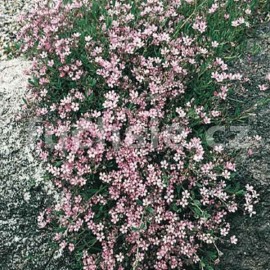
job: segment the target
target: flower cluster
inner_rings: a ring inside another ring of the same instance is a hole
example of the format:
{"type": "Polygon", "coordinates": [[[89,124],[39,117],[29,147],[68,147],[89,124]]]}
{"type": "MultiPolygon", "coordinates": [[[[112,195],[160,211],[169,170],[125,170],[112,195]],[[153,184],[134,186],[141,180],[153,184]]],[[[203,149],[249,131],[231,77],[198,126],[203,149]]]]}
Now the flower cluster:
{"type": "MultiPolygon", "coordinates": [[[[38,155],[47,163],[47,172],[51,180],[63,192],[63,198],[54,207],[40,214],[39,223],[41,227],[57,224],[55,239],[61,249],[81,255],[82,270],[107,269],[184,269],[189,265],[197,264],[204,265],[204,250],[216,247],[217,242],[229,235],[230,226],[225,217],[238,210],[237,195],[232,191],[234,184],[231,179],[235,171],[235,165],[219,146],[210,150],[205,144],[204,139],[197,131],[213,123],[222,116],[220,110],[230,88],[244,81],[241,74],[231,72],[226,64],[218,55],[219,46],[227,42],[219,37],[211,38],[211,28],[208,24],[214,15],[229,27],[243,27],[250,13],[240,12],[250,7],[249,1],[233,4],[244,17],[230,18],[226,14],[232,1],[217,1],[209,6],[203,3],[197,7],[193,1],[164,0],[112,1],[97,1],[80,0],[64,2],[60,0],[37,8],[27,15],[19,37],[23,41],[22,50],[33,57],[31,96],[29,100],[36,105],[36,112],[42,119],[42,125],[39,129],[40,139],[37,144],[38,155]],[[201,89],[195,84],[203,75],[207,83],[201,89]]],[[[254,214],[253,205],[258,197],[252,187],[248,186],[245,206],[248,213],[254,214]]],[[[238,241],[232,236],[231,243],[238,241]]]]}

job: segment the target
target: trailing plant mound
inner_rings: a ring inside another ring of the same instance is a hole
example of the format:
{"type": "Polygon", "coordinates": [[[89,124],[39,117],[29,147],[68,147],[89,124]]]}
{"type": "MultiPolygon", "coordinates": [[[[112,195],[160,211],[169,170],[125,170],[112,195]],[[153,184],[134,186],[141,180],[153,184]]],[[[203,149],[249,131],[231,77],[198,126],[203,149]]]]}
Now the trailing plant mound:
{"type": "Polygon", "coordinates": [[[184,0],[130,0],[111,1],[79,0],[75,1],[49,1],[45,4],[40,4],[21,19],[22,27],[19,36],[22,51],[33,60],[27,103],[34,109],[39,119],[37,152],[48,168],[45,179],[52,181],[62,195],[62,199],[40,214],[38,221],[41,228],[47,227],[55,232],[54,241],[59,243],[59,253],[71,253],[74,259],[73,269],[93,270],[98,269],[142,269],[211,269],[219,260],[221,253],[218,248],[219,244],[229,241],[235,245],[238,237],[231,233],[228,216],[243,207],[244,211],[251,215],[255,213],[253,206],[257,201],[258,195],[252,186],[241,187],[235,178],[235,164],[220,144],[213,146],[207,142],[205,134],[210,127],[227,121],[225,110],[227,96],[236,89],[243,87],[247,79],[240,73],[234,73],[226,61],[236,51],[258,5],[257,1],[241,0],[202,1],[184,0]]]}

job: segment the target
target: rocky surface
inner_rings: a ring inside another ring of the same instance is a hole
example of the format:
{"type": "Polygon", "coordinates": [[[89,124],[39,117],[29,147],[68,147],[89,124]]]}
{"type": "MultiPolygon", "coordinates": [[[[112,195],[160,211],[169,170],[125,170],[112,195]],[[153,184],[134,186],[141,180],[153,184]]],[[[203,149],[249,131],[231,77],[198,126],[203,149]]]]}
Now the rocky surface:
{"type": "Polygon", "coordinates": [[[265,91],[258,91],[258,84],[268,84],[265,75],[270,72],[270,23],[268,23],[258,29],[256,36],[248,41],[248,48],[246,56],[238,62],[240,69],[244,71],[251,79],[247,92],[240,92],[236,94],[235,99],[243,103],[233,104],[232,109],[240,105],[242,109],[250,112],[246,114],[247,118],[240,124],[246,127],[247,135],[243,138],[235,139],[234,145],[238,145],[238,151],[236,160],[238,164],[238,177],[244,186],[247,183],[254,185],[260,194],[260,201],[256,207],[257,214],[252,217],[235,215],[232,221],[232,231],[238,238],[238,245],[223,247],[224,256],[218,269],[223,270],[270,270],[270,136],[270,88],[265,91]],[[255,135],[259,135],[262,139],[255,146],[254,139],[250,139],[255,135]],[[252,149],[249,157],[248,153],[252,149]]]}
{"type": "Polygon", "coordinates": [[[57,252],[54,247],[50,244],[51,235],[49,231],[40,230],[37,225],[37,218],[39,213],[48,205],[51,200],[57,199],[58,194],[53,189],[49,183],[44,182],[42,165],[34,155],[34,132],[35,120],[29,116],[17,122],[16,116],[22,111],[23,99],[26,93],[27,77],[23,71],[28,68],[30,63],[22,59],[14,59],[10,61],[5,60],[10,56],[14,56],[14,52],[7,49],[12,46],[19,28],[17,21],[20,13],[29,10],[39,0],[0,0],[0,270],[65,270],[69,269],[67,259],[63,257],[57,257],[57,252]]]}
{"type": "Polygon", "coordinates": [[[59,260],[54,260],[54,252],[49,243],[50,235],[48,231],[39,230],[37,224],[37,217],[39,213],[51,199],[57,195],[49,184],[43,181],[42,176],[43,174],[42,165],[38,162],[33,153],[34,144],[33,131],[33,119],[27,119],[16,121],[16,116],[21,109],[26,89],[27,78],[23,70],[29,66],[29,63],[20,59],[16,59],[9,61],[4,61],[0,62],[0,164],[0,270],[38,270],[45,269],[50,270],[67,269],[61,267],[65,264],[59,260]]]}

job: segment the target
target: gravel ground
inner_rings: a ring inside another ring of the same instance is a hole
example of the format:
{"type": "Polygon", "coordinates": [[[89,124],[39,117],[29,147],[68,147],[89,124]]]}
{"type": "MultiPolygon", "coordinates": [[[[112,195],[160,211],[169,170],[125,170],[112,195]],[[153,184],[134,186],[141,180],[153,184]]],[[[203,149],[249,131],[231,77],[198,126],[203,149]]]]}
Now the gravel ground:
{"type": "Polygon", "coordinates": [[[29,68],[30,63],[22,59],[14,59],[10,61],[5,61],[10,56],[4,48],[12,44],[19,28],[17,22],[18,17],[21,12],[29,10],[36,0],[0,0],[0,270],[65,270],[69,269],[65,258],[53,258],[56,254],[49,244],[50,236],[50,232],[39,230],[37,224],[37,216],[49,203],[53,199],[53,195],[57,195],[49,184],[44,182],[42,178],[43,172],[42,166],[33,154],[34,145],[33,128],[33,119],[26,118],[18,122],[15,118],[21,110],[21,106],[26,92],[27,78],[23,71],[29,68]]]}
{"type": "MultiPolygon", "coordinates": [[[[265,75],[270,72],[270,22],[258,29],[255,37],[249,40],[247,50],[247,55],[239,61],[237,66],[247,74],[251,79],[251,81],[248,92],[240,92],[235,95],[235,99],[241,101],[241,103],[233,104],[232,109],[240,105],[242,110],[248,110],[252,105],[257,104],[257,108],[250,112],[248,119],[243,125],[249,127],[249,134],[259,135],[262,139],[257,148],[254,149],[252,155],[248,157],[247,152],[247,148],[240,149],[236,159],[237,161],[239,178],[243,185],[248,183],[254,185],[260,196],[260,201],[256,208],[257,214],[252,217],[235,215],[232,219],[232,232],[239,238],[238,245],[223,247],[224,254],[219,270],[270,270],[270,136],[270,89],[264,92],[258,91],[258,84],[266,83],[265,75]],[[255,46],[260,49],[259,53],[254,53],[255,46]]],[[[243,141],[236,139],[234,144],[239,146],[243,145],[243,141]]]]}
{"type": "Polygon", "coordinates": [[[9,46],[15,38],[18,31],[18,27],[17,20],[20,13],[24,11],[29,10],[33,4],[34,0],[0,0],[0,60],[6,59],[9,53],[5,52],[5,48],[9,46]]]}
{"type": "Polygon", "coordinates": [[[16,59],[9,61],[4,61],[0,62],[0,168],[0,270],[42,270],[40,269],[52,270],[68,269],[60,266],[66,265],[58,260],[53,259],[54,252],[51,249],[48,243],[51,234],[47,231],[39,230],[37,226],[37,217],[40,211],[57,195],[49,184],[44,183],[42,176],[43,172],[42,165],[38,162],[33,153],[34,144],[33,133],[33,119],[25,119],[19,123],[15,119],[20,110],[23,98],[26,90],[27,78],[23,72],[23,70],[29,67],[29,63],[20,59],[16,59]]]}

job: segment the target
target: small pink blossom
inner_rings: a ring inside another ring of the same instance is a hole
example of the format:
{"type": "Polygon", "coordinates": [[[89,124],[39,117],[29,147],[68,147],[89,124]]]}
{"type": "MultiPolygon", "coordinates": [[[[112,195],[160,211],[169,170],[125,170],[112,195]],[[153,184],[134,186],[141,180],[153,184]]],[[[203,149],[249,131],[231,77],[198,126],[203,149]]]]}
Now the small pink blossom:
{"type": "Polygon", "coordinates": [[[230,242],[233,244],[237,244],[238,240],[235,235],[234,235],[230,237],[230,242]]]}
{"type": "Polygon", "coordinates": [[[213,48],[217,48],[219,44],[217,41],[213,41],[212,43],[211,41],[211,44],[213,48]]]}
{"type": "Polygon", "coordinates": [[[268,88],[269,87],[265,84],[260,84],[262,85],[258,85],[259,90],[262,91],[266,91],[268,88]]]}

